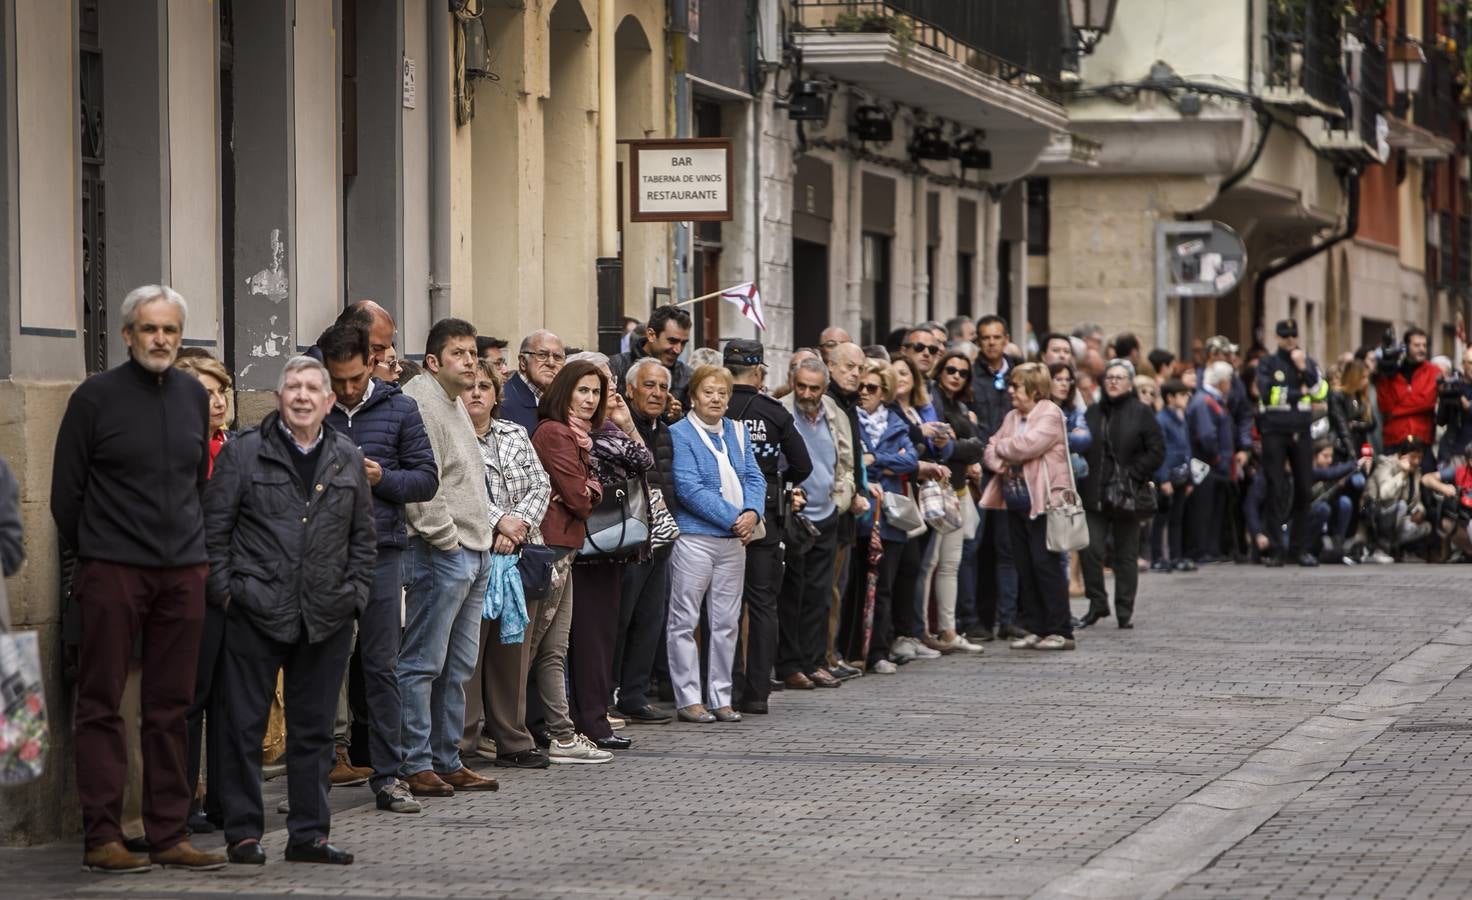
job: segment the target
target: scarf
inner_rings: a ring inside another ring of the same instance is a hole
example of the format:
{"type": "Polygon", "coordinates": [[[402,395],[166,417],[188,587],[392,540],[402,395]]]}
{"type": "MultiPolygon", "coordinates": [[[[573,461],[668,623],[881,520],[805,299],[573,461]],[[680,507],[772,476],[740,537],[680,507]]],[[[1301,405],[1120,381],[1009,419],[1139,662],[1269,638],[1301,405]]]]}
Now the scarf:
{"type": "MultiPolygon", "coordinates": [[[[687,415],[701,440],[716,460],[720,477],[722,498],[738,509],[744,508],[744,492],[740,479],[732,465],[722,439],[724,425],[720,422],[713,426],[708,426],[693,413],[687,415]]],[[[741,445],[739,429],[736,435],[739,448],[741,445]]]]}
{"type": "Polygon", "coordinates": [[[591,422],[574,415],[569,415],[567,423],[579,447],[586,451],[592,451],[592,441],[590,433],[591,422]]]}
{"type": "Polygon", "coordinates": [[[857,407],[858,417],[868,436],[872,445],[877,446],[887,429],[889,418],[889,409],[881,404],[872,414],[865,411],[862,406],[857,407]]]}
{"type": "Polygon", "coordinates": [[[482,616],[487,621],[499,620],[499,639],[502,644],[520,644],[524,639],[528,618],[522,581],[517,567],[519,555],[492,553],[491,558],[491,572],[483,599],[482,616]]]}

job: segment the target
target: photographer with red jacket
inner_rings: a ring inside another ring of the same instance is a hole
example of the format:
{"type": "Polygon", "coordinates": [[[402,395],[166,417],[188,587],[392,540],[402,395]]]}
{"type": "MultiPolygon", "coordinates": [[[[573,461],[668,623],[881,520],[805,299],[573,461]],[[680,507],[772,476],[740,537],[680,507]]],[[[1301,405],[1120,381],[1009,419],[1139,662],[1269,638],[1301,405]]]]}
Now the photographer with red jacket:
{"type": "Polygon", "coordinates": [[[1387,346],[1383,348],[1375,382],[1377,400],[1383,423],[1383,444],[1387,447],[1396,446],[1409,436],[1414,436],[1425,446],[1433,445],[1439,374],[1437,367],[1428,363],[1429,354],[1427,332],[1413,326],[1405,332],[1403,348],[1393,348],[1393,332],[1387,332],[1386,339],[1387,346]]]}

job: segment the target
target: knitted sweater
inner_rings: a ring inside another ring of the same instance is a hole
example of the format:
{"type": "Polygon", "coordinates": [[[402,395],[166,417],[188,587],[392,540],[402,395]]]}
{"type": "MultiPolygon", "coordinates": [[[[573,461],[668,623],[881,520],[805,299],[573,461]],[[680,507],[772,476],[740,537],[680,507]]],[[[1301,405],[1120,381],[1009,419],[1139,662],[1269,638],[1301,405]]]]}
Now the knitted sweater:
{"type": "Polygon", "coordinates": [[[490,550],[493,539],[488,510],[489,501],[484,462],[473,425],[459,397],[449,397],[433,376],[426,373],[409,381],[402,391],[417,402],[439,472],[439,487],[434,496],[426,502],[404,504],[409,535],[420,537],[440,550],[451,551],[459,546],[476,551],[490,550]]]}

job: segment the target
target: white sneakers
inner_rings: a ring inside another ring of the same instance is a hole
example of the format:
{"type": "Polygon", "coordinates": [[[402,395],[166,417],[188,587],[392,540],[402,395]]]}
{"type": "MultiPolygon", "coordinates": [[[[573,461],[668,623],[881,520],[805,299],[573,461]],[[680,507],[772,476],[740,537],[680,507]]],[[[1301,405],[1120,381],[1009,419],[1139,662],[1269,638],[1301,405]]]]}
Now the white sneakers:
{"type": "Polygon", "coordinates": [[[1033,634],[1029,634],[1024,637],[1013,641],[1008,645],[1012,649],[1050,651],[1056,651],[1075,650],[1075,640],[1059,635],[1050,635],[1043,637],[1033,634]]]}
{"type": "Polygon", "coordinates": [[[905,659],[907,660],[940,658],[941,653],[925,645],[916,639],[908,636],[903,636],[896,639],[891,646],[891,656],[897,659],[905,659]]]}
{"type": "Polygon", "coordinates": [[[1381,550],[1377,549],[1364,560],[1368,563],[1382,565],[1394,563],[1394,558],[1381,550]]]}
{"type": "Polygon", "coordinates": [[[552,740],[547,752],[550,762],[556,764],[593,764],[610,762],[613,758],[612,752],[599,749],[591,740],[579,733],[565,743],[556,739],[552,740]]]}
{"type": "Polygon", "coordinates": [[[882,659],[869,667],[869,671],[876,674],[894,674],[898,671],[898,667],[892,662],[886,659],[882,659]]]}
{"type": "Polygon", "coordinates": [[[984,648],[980,645],[969,641],[965,636],[958,633],[951,641],[943,641],[937,640],[941,645],[950,650],[957,652],[980,654],[984,652],[984,648]]]}

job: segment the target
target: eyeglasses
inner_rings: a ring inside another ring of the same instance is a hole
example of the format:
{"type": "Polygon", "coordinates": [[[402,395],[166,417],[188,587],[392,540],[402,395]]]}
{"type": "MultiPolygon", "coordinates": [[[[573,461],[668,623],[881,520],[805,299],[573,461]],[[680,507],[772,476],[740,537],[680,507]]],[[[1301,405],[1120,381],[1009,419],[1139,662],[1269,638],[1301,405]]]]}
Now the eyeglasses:
{"type": "Polygon", "coordinates": [[[942,373],[946,375],[957,376],[963,376],[969,373],[967,369],[950,366],[946,366],[942,369],[942,373]]]}
{"type": "Polygon", "coordinates": [[[870,383],[865,383],[860,385],[859,389],[861,393],[876,393],[882,390],[881,385],[870,383]]]}
{"type": "Polygon", "coordinates": [[[522,351],[521,355],[530,357],[541,363],[545,364],[550,360],[559,364],[564,363],[566,359],[566,355],[564,353],[541,350],[536,351],[522,351]]]}
{"type": "Polygon", "coordinates": [[[1105,375],[1103,379],[1106,382],[1126,382],[1130,381],[1129,377],[1125,375],[1105,375]]]}
{"type": "Polygon", "coordinates": [[[936,345],[931,345],[920,342],[912,342],[905,346],[917,353],[924,353],[932,355],[941,352],[942,348],[936,345]]]}

